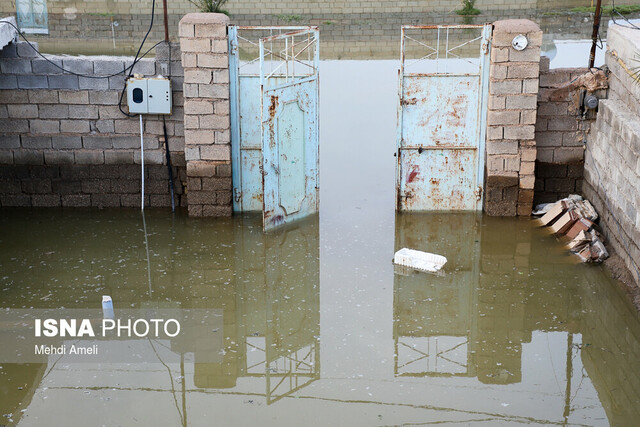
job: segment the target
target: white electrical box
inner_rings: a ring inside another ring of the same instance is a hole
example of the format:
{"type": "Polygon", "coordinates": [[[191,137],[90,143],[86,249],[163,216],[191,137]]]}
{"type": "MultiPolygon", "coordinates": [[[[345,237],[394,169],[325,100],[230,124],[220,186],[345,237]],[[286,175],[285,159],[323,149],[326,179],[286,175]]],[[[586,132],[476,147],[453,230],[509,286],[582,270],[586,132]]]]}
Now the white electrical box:
{"type": "Polygon", "coordinates": [[[169,79],[160,77],[143,78],[145,77],[134,76],[127,81],[127,101],[129,108],[129,112],[133,114],[171,114],[172,100],[171,85],[169,79]]]}

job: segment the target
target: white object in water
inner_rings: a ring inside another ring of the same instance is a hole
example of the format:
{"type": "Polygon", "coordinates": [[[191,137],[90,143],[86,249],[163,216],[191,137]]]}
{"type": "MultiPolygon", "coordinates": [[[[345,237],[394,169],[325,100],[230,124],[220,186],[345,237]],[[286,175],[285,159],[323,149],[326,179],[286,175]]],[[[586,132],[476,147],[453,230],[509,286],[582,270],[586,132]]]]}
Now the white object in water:
{"type": "Polygon", "coordinates": [[[113,319],[115,318],[112,299],[110,296],[106,295],[105,294],[102,298],[102,302],[103,316],[106,319],[113,319]]]}
{"type": "Polygon", "coordinates": [[[447,263],[447,258],[443,256],[406,248],[403,248],[395,253],[393,261],[396,264],[422,271],[433,272],[437,272],[447,263]]]}

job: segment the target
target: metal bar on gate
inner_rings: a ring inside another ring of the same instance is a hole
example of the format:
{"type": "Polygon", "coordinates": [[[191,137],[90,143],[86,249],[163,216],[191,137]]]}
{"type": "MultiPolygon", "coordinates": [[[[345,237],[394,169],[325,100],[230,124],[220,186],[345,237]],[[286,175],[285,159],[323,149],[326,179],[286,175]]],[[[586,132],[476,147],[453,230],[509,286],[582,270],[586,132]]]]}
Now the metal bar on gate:
{"type": "Polygon", "coordinates": [[[405,29],[434,29],[445,28],[460,29],[464,29],[483,28],[485,24],[462,24],[458,25],[403,25],[402,28],[405,29]]]}
{"type": "Polygon", "coordinates": [[[404,146],[399,149],[404,150],[422,150],[426,151],[431,150],[476,150],[479,148],[475,146],[467,146],[445,145],[436,145],[432,146],[404,146]]]}

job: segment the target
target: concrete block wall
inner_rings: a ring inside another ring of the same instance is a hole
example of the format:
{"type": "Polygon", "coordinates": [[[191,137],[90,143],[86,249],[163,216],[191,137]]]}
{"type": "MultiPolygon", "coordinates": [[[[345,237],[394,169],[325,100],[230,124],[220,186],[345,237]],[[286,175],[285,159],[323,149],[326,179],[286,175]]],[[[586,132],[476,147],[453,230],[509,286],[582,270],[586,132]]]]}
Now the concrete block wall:
{"type": "Polygon", "coordinates": [[[184,95],[185,153],[189,193],[189,216],[230,216],[232,211],[231,148],[229,102],[229,78],[227,28],[230,19],[224,14],[199,13],[186,14],[181,20],[179,29],[184,71],[184,95]]]}
{"type": "Polygon", "coordinates": [[[500,216],[530,215],[534,193],[536,148],[535,131],[539,74],[540,48],[542,41],[542,32],[534,22],[527,20],[505,20],[495,22],[493,31],[490,66],[490,77],[487,124],[485,205],[484,209],[489,215],[500,216]],[[528,38],[528,46],[522,51],[515,50],[511,45],[513,38],[522,33],[528,38]]]}
{"type": "Polygon", "coordinates": [[[640,286],[640,86],[633,76],[633,61],[640,49],[640,31],[613,25],[609,30],[605,61],[611,72],[609,79],[610,88],[608,99],[600,101],[597,118],[588,137],[585,159],[585,173],[583,187],[583,193],[594,205],[600,215],[600,224],[610,244],[622,258],[640,286]]]}
{"type": "MultiPolygon", "coordinates": [[[[548,70],[549,59],[544,56],[541,63],[540,86],[538,97],[538,107],[535,136],[537,148],[535,193],[534,204],[552,202],[569,195],[581,192],[584,164],[584,150],[587,134],[591,125],[595,120],[595,111],[588,110],[584,116],[580,110],[580,88],[569,88],[571,83],[580,76],[590,71],[586,68],[558,69],[548,70]]],[[[597,95],[606,98],[606,90],[597,95]]]]}
{"type": "MultiPolygon", "coordinates": [[[[1,171],[0,206],[140,206],[140,141],[138,117],[128,118],[118,110],[118,102],[125,80],[122,74],[106,78],[92,78],[66,73],[40,57],[27,43],[22,42],[6,46],[0,56],[0,167],[1,171]]],[[[156,59],[143,59],[134,67],[134,72],[147,75],[163,74],[172,76],[173,90],[173,114],[166,118],[177,195],[182,195],[185,180],[182,80],[182,70],[178,45],[166,46],[159,47],[156,59]]],[[[144,117],[145,162],[147,166],[146,203],[153,206],[169,206],[169,201],[162,120],[162,116],[152,115],[144,117]]],[[[47,58],[59,66],[78,74],[96,77],[116,74],[132,63],[133,58],[117,57],[77,57],[52,55],[47,58]]],[[[123,109],[127,111],[125,96],[123,109]]]]}

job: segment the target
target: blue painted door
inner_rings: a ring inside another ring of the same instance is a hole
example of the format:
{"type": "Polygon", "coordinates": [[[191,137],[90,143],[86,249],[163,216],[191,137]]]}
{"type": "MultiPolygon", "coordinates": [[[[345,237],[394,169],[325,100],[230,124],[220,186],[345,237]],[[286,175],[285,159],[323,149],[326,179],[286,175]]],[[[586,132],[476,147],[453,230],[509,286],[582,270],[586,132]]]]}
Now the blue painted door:
{"type": "Polygon", "coordinates": [[[403,26],[402,31],[402,51],[399,88],[397,162],[397,209],[401,211],[464,210],[481,210],[484,169],[484,145],[486,129],[486,106],[488,91],[488,45],[491,26],[403,26]]]}
{"type": "Polygon", "coordinates": [[[262,124],[263,186],[263,229],[269,230],[312,214],[318,211],[318,152],[319,148],[318,97],[318,51],[319,43],[317,27],[261,38],[260,43],[260,76],[262,96],[261,115],[262,124]]]}

